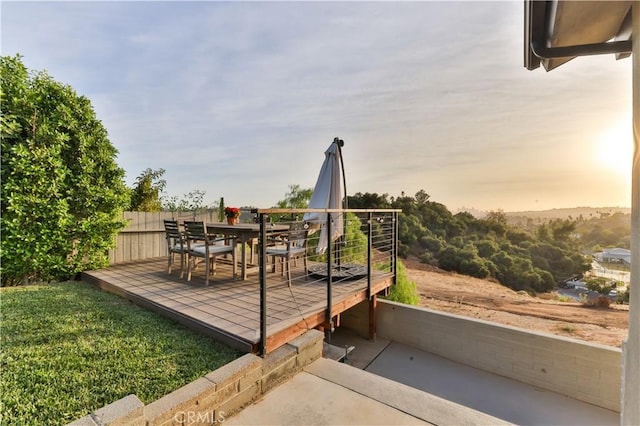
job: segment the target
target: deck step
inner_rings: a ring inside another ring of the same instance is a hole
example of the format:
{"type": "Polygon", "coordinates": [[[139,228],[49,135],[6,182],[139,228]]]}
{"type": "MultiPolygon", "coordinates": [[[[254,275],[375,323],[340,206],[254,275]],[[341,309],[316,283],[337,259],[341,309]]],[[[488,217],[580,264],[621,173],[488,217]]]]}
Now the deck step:
{"type": "Polygon", "coordinates": [[[340,362],[347,360],[348,356],[355,348],[355,346],[350,346],[340,347],[330,344],[326,342],[323,342],[323,357],[329,359],[340,362]]]}
{"type": "Polygon", "coordinates": [[[503,420],[444,399],[434,395],[348,365],[343,363],[339,363],[326,359],[319,359],[303,369],[305,372],[336,384],[408,414],[422,420],[435,425],[507,425],[512,424],[503,420]]]}

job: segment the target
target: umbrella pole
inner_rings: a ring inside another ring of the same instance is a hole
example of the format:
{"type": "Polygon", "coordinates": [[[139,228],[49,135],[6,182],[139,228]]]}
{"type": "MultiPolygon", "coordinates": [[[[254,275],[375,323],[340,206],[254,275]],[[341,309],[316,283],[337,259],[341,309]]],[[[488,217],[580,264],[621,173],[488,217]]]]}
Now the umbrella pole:
{"type": "MultiPolygon", "coordinates": [[[[342,201],[343,209],[348,209],[348,203],[346,183],[346,176],[344,168],[344,164],[342,154],[342,148],[345,142],[337,137],[335,137],[333,142],[337,144],[343,180],[344,198],[342,201]]],[[[344,241],[346,237],[346,213],[342,213],[343,215],[343,234],[340,236],[339,243],[341,249],[344,245],[344,241]]],[[[341,266],[341,261],[340,250],[336,250],[336,258],[338,269],[339,271],[341,266]]]]}

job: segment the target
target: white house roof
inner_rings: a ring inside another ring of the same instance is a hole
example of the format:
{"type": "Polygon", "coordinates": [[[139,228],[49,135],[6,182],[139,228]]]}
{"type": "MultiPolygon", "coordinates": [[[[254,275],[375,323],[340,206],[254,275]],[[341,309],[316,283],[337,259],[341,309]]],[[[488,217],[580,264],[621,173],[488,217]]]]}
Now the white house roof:
{"type": "Polygon", "coordinates": [[[607,249],[603,250],[603,253],[605,253],[609,255],[626,256],[630,256],[631,252],[630,250],[621,248],[613,248],[611,249],[607,249]]]}
{"type": "Polygon", "coordinates": [[[606,249],[596,255],[599,260],[608,259],[618,259],[622,260],[627,263],[631,264],[631,251],[626,249],[620,248],[612,248],[610,249],[606,249]]]}

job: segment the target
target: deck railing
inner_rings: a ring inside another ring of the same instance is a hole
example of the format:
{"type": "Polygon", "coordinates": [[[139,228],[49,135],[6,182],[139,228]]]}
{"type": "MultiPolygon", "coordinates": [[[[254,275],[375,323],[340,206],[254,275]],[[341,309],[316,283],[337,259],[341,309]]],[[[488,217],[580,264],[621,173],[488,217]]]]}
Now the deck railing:
{"type": "MultiPolygon", "coordinates": [[[[296,320],[301,329],[312,328],[320,324],[326,329],[333,330],[336,317],[355,303],[353,298],[367,298],[375,304],[375,295],[396,282],[398,243],[398,215],[401,210],[385,209],[253,209],[242,212],[242,222],[254,222],[259,224],[258,250],[252,245],[243,248],[249,261],[247,273],[258,270],[259,276],[260,306],[259,353],[267,353],[267,336],[283,332],[274,326],[267,331],[267,306],[269,299],[268,288],[279,290],[288,285],[288,299],[271,300],[269,321],[278,322],[273,316],[296,320]],[[306,239],[307,266],[302,255],[289,260],[290,278],[286,274],[287,261],[271,255],[271,249],[284,246],[300,230],[307,232],[306,239]],[[336,227],[341,227],[343,235],[331,244],[321,254],[317,249],[322,231],[321,226],[315,221],[305,220],[305,214],[315,214],[324,220],[325,233],[331,235],[336,227]],[[318,311],[318,300],[325,306],[324,313],[318,311]],[[275,267],[280,274],[266,273],[275,267]],[[343,300],[352,295],[350,301],[343,300]],[[291,300],[296,311],[292,311],[291,300]],[[258,268],[252,268],[257,262],[258,268]]],[[[177,216],[171,212],[146,213],[142,212],[126,212],[123,217],[129,221],[129,226],[118,235],[116,247],[109,252],[112,264],[155,258],[167,255],[167,245],[164,230],[163,219],[173,218],[180,221],[190,219],[217,222],[217,212],[205,212],[195,217],[191,214],[177,216]]],[[[270,350],[277,346],[275,342],[269,342],[270,350]]],[[[271,296],[275,298],[276,291],[272,291],[271,296]]]]}
{"type": "MultiPolygon", "coordinates": [[[[287,248],[287,243],[300,238],[300,232],[303,232],[306,242],[305,252],[307,257],[306,262],[302,255],[281,260],[282,273],[286,276],[286,285],[325,287],[326,295],[326,320],[323,325],[333,331],[334,326],[334,286],[347,281],[360,280],[366,284],[367,298],[371,299],[375,294],[373,287],[373,280],[390,280],[394,285],[396,280],[398,244],[398,215],[400,210],[388,209],[256,209],[251,211],[260,225],[259,251],[260,313],[260,352],[264,355],[267,351],[267,324],[268,280],[267,267],[275,268],[278,257],[271,255],[276,251],[280,253],[287,248]],[[340,236],[329,244],[322,250],[318,248],[324,235],[334,235],[335,227],[341,227],[340,236]],[[272,232],[275,223],[287,226],[288,231],[272,232]],[[308,219],[308,215],[315,215],[315,220],[308,219]],[[304,263],[300,265],[293,262],[304,263]]],[[[299,313],[304,319],[304,312],[299,313]]]]}

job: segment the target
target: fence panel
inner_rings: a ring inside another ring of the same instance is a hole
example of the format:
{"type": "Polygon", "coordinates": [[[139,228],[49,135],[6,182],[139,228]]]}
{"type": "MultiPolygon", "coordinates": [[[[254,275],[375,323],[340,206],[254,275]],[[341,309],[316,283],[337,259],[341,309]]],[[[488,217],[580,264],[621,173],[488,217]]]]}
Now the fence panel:
{"type": "Polygon", "coordinates": [[[123,219],[129,223],[116,237],[116,247],[109,251],[110,264],[114,264],[168,255],[164,229],[163,219],[192,220],[202,220],[208,222],[218,222],[217,211],[207,211],[195,215],[191,213],[159,212],[123,212],[123,219]]]}

